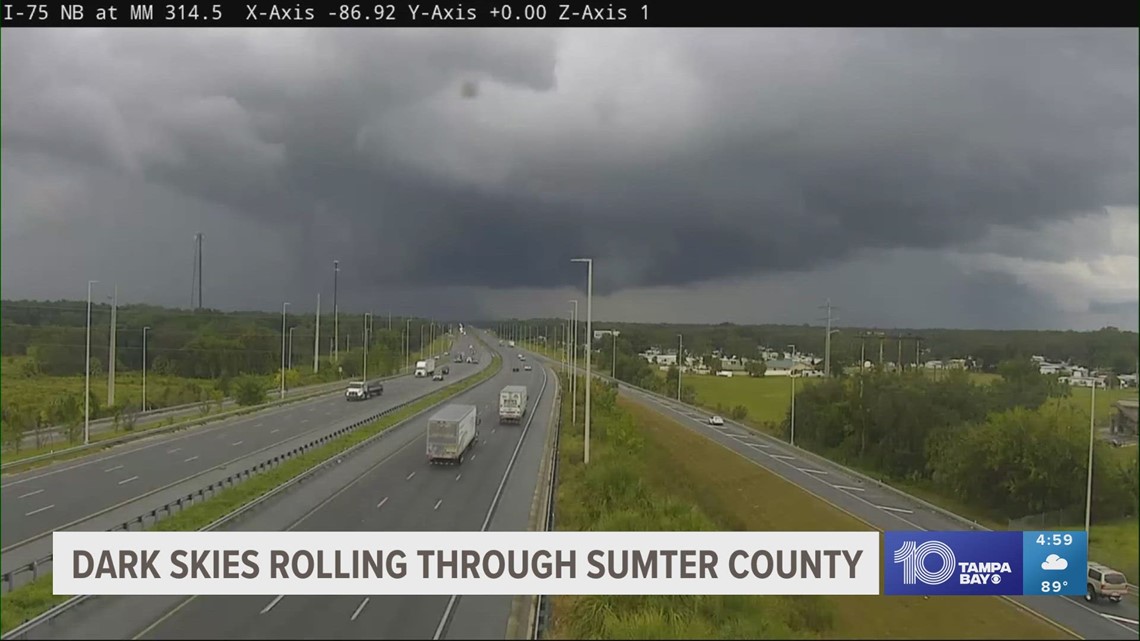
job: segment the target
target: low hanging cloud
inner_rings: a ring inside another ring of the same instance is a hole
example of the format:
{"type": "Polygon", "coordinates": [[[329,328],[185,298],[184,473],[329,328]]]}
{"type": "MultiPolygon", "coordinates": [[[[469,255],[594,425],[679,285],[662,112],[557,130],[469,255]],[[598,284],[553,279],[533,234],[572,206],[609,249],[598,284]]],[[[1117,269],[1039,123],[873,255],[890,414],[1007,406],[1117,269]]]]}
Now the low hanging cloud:
{"type": "MultiPolygon", "coordinates": [[[[1050,228],[1116,206],[1137,204],[1138,37],[1132,30],[501,30],[379,30],[375,31],[290,30],[18,31],[1,42],[4,172],[39,176],[35,186],[5,197],[4,237],[35,235],[44,220],[62,217],[57,192],[90,170],[117,184],[163,190],[270,233],[293,278],[306,283],[336,255],[349,277],[391,289],[430,286],[543,289],[581,283],[570,257],[595,257],[599,294],[826,269],[880,250],[935,251],[958,257],[963,270],[1001,272],[1030,288],[1125,278],[1131,265],[1111,251],[1047,257],[1050,228]],[[41,169],[49,165],[62,169],[52,183],[41,169]]],[[[117,212],[120,233],[161,234],[153,209],[117,212]]],[[[1105,286],[1080,304],[1110,305],[1128,301],[1128,287],[1105,286]]],[[[82,217],[82,198],[67,215],[82,217]]]]}

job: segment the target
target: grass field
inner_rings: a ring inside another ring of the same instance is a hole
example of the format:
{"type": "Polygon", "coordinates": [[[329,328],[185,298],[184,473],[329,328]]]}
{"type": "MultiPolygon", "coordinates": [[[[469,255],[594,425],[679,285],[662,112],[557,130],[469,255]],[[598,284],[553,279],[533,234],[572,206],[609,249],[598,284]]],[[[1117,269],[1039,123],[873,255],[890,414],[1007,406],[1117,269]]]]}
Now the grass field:
{"type": "MultiPolygon", "coordinates": [[[[591,465],[586,471],[581,464],[582,430],[570,427],[564,415],[558,506],[559,530],[623,530],[850,531],[873,528],[650,409],[620,399],[615,410],[597,406],[594,415],[591,465]]],[[[573,638],[1005,638],[1068,639],[1064,632],[998,599],[986,597],[931,600],[903,597],[683,597],[555,597],[552,638],[573,638]]]]}

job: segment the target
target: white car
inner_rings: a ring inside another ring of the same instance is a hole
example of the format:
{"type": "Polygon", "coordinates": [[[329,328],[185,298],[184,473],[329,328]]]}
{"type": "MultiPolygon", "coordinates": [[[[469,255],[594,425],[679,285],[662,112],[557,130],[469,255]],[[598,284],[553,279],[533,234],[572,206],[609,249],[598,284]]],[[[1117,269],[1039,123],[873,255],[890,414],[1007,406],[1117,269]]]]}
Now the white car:
{"type": "Polygon", "coordinates": [[[722,417],[713,415],[708,420],[710,425],[720,426],[724,426],[724,421],[722,417]]]}

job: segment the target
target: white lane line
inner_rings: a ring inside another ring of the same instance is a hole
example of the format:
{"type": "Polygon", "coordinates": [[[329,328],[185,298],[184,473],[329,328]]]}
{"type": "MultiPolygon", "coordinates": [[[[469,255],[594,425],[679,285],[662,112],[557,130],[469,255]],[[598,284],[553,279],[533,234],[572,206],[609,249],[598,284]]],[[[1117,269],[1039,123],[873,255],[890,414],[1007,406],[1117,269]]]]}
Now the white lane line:
{"type": "Polygon", "coordinates": [[[355,621],[361,612],[368,603],[370,598],[366,596],[351,616],[350,621],[355,621]]]}
{"type": "Polygon", "coordinates": [[[283,599],[284,595],[279,595],[273,599],[270,603],[261,610],[259,614],[263,615],[267,613],[272,609],[283,599]]]}
{"type": "Polygon", "coordinates": [[[303,424],[308,422],[308,419],[306,418],[304,418],[299,422],[303,424]]]}
{"type": "Polygon", "coordinates": [[[377,509],[381,508],[389,499],[389,497],[384,497],[376,506],[377,509]]]}
{"type": "Polygon", "coordinates": [[[802,472],[810,474],[823,475],[828,475],[828,471],[824,471],[807,468],[795,468],[802,472]]]}
{"type": "Polygon", "coordinates": [[[175,452],[181,451],[182,448],[178,447],[180,448],[174,448],[168,451],[167,453],[170,454],[177,453],[175,452]]]}
{"type": "Polygon", "coordinates": [[[133,481],[138,479],[139,477],[136,475],[118,482],[118,485],[122,485],[133,481]]]}
{"type": "Polygon", "coordinates": [[[55,506],[53,504],[29,512],[25,514],[26,517],[31,516],[51,509],[55,506]]]}
{"type": "Polygon", "coordinates": [[[838,485],[833,485],[834,488],[842,490],[851,491],[857,491],[861,492],[865,491],[865,488],[856,487],[852,486],[838,485]]]}
{"type": "Polygon", "coordinates": [[[411,478],[413,478],[416,472],[412,471],[409,475],[408,474],[405,480],[411,480],[411,478]]]}
{"type": "Polygon", "coordinates": [[[279,429],[281,428],[276,428],[272,430],[271,429],[269,433],[272,434],[276,433],[281,430],[279,429]]]}
{"type": "Polygon", "coordinates": [[[27,498],[44,492],[44,489],[40,489],[34,491],[23,494],[18,497],[20,499],[27,498]]]}
{"type": "Polygon", "coordinates": [[[462,475],[461,473],[457,475],[455,479],[457,481],[459,481],[462,475]]]}
{"type": "Polygon", "coordinates": [[[902,513],[907,514],[913,514],[913,511],[901,508],[892,507],[888,506],[875,505],[873,506],[877,508],[886,511],[902,513]]]}
{"type": "Polygon", "coordinates": [[[199,456],[195,455],[197,456],[190,457],[184,460],[184,462],[191,462],[199,458],[199,456]]]}
{"type": "MultiPolygon", "coordinates": [[[[261,427],[265,424],[263,422],[259,422],[255,424],[254,427],[261,427]]],[[[276,603],[276,601],[273,602],[276,603]]]]}
{"type": "Polygon", "coordinates": [[[494,428],[492,428],[491,432],[492,434],[495,433],[496,429],[494,428]]]}
{"type": "Polygon", "coordinates": [[[433,510],[438,510],[442,502],[442,499],[441,499],[437,501],[433,508],[433,510]]]}
{"type": "Polygon", "coordinates": [[[1140,625],[1140,621],[1130,619],[1105,613],[1099,613],[1104,617],[1116,621],[1127,623],[1133,625],[1140,625]]]}
{"type": "Polygon", "coordinates": [[[124,468],[124,465],[121,464],[105,470],[103,472],[108,473],[124,468]]]}
{"type": "Polygon", "coordinates": [[[791,460],[795,458],[792,456],[780,454],[771,454],[770,457],[775,458],[783,460],[791,460]]]}
{"type": "Polygon", "coordinates": [[[769,445],[758,443],[749,443],[748,445],[751,447],[758,449],[769,449],[770,447],[769,445]]]}
{"type": "Polygon", "coordinates": [[[234,443],[233,442],[232,446],[239,446],[243,444],[245,442],[243,441],[238,441],[234,443]]]}

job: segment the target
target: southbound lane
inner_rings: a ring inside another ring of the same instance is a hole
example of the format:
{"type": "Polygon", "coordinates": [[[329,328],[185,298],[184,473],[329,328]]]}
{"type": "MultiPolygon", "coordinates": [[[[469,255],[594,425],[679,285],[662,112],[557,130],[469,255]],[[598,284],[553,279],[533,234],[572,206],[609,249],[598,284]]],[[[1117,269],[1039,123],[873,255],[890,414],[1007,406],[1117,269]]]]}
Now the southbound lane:
{"type": "MultiPolygon", "coordinates": [[[[510,472],[523,471],[530,490],[510,493],[513,498],[526,497],[526,510],[507,509],[515,522],[487,528],[525,530],[529,504],[537,478],[538,458],[550,424],[551,401],[557,382],[542,366],[531,372],[510,372],[510,354],[500,375],[451,402],[476,404],[483,421],[479,428],[479,439],[462,466],[431,466],[424,459],[424,436],[428,416],[420,417],[404,428],[417,434],[381,464],[333,496],[292,528],[305,531],[477,531],[484,527],[495,496],[517,448],[520,453],[510,472]],[[506,384],[528,385],[532,418],[529,426],[499,426],[496,419],[498,391],[506,384]]],[[[239,638],[303,639],[308,638],[433,638],[448,603],[449,596],[288,596],[284,597],[195,597],[182,602],[137,637],[148,639],[239,638]]],[[[480,610],[486,620],[465,623],[454,616],[447,636],[454,638],[471,638],[465,632],[466,626],[498,630],[498,639],[505,635],[512,597],[498,597],[494,606],[480,610]]]]}
{"type": "Polygon", "coordinates": [[[240,467],[237,462],[246,457],[268,458],[279,448],[283,450],[362,419],[399,404],[414,399],[482,370],[491,360],[485,357],[480,364],[450,364],[451,373],[445,382],[403,377],[386,381],[383,396],[362,402],[350,402],[336,394],[189,431],[170,437],[147,440],[47,470],[37,470],[7,479],[0,488],[0,534],[5,553],[5,572],[9,549],[51,532],[81,524],[83,520],[112,507],[137,500],[161,488],[186,481],[205,471],[233,465],[236,472],[240,467]]]}

